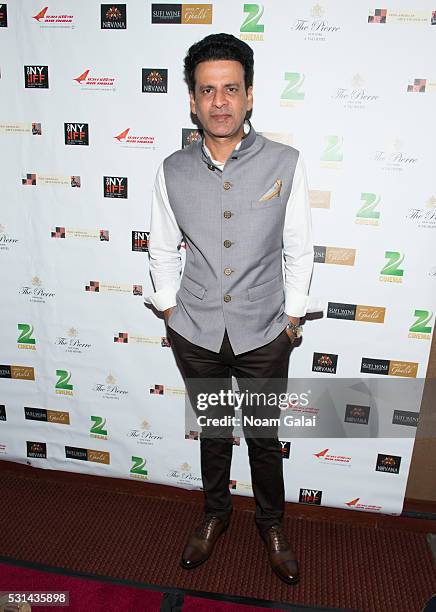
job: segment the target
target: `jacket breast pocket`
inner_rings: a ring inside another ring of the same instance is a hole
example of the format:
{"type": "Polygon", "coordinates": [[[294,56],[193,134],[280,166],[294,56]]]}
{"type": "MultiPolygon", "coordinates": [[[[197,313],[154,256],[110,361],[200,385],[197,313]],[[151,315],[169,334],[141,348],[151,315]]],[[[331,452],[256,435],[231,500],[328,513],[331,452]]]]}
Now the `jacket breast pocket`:
{"type": "Polygon", "coordinates": [[[251,208],[255,210],[261,210],[267,208],[275,207],[279,208],[282,202],[282,198],[281,195],[279,195],[267,200],[255,200],[251,201],[251,208]]]}
{"type": "Polygon", "coordinates": [[[248,288],[248,297],[250,301],[253,301],[265,297],[267,297],[276,292],[284,290],[283,274],[281,272],[279,275],[272,279],[264,283],[248,288]]]}
{"type": "Polygon", "coordinates": [[[181,287],[191,294],[200,299],[203,299],[206,292],[206,290],[203,286],[196,282],[185,276],[181,281],[181,287]]]}

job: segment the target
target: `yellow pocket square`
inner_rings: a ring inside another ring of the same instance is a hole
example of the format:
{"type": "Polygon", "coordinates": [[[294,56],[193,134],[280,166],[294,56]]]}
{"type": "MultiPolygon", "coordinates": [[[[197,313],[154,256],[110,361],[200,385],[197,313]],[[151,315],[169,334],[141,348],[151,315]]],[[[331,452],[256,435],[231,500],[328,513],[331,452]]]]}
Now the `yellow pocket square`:
{"type": "Polygon", "coordinates": [[[274,185],[261,197],[259,201],[262,202],[268,201],[280,195],[283,182],[281,179],[276,179],[274,185]]]}

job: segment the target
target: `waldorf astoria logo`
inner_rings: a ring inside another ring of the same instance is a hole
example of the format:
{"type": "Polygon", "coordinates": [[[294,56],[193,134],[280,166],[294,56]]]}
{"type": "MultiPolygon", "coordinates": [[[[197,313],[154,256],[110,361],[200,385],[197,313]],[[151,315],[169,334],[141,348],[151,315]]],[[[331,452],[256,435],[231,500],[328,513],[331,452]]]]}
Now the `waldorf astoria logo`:
{"type": "Polygon", "coordinates": [[[101,29],[127,29],[126,4],[101,4],[101,29]]]}
{"type": "Polygon", "coordinates": [[[416,427],[418,426],[419,413],[410,411],[394,410],[392,424],[396,424],[401,425],[416,427]]]}
{"type": "Polygon", "coordinates": [[[362,357],[360,372],[364,373],[405,377],[412,377],[416,378],[419,364],[415,362],[409,362],[362,357]]]}
{"type": "Polygon", "coordinates": [[[151,20],[152,24],[212,24],[212,4],[153,4],[151,6],[151,20]]]}
{"type": "Polygon", "coordinates": [[[132,233],[132,251],[141,252],[148,252],[149,236],[150,232],[133,230],[132,233]]]}
{"type": "Polygon", "coordinates": [[[32,458],[47,458],[47,447],[45,442],[26,441],[27,449],[27,457],[32,458]]]}
{"type": "Polygon", "coordinates": [[[313,359],[312,367],[312,371],[317,372],[323,373],[336,374],[338,355],[334,354],[331,354],[314,352],[313,359]]]}
{"type": "Polygon", "coordinates": [[[314,505],[321,505],[322,494],[322,490],[316,490],[310,489],[300,488],[299,497],[299,503],[314,505]]]}
{"type": "Polygon", "coordinates": [[[401,461],[401,456],[388,455],[384,454],[378,454],[377,459],[376,466],[375,470],[381,472],[389,473],[394,474],[399,474],[401,461]]]}
{"type": "Polygon", "coordinates": [[[115,198],[128,199],[128,177],[107,176],[103,176],[103,180],[104,198],[115,198]]]}
{"type": "Polygon", "coordinates": [[[69,446],[65,446],[65,454],[66,458],[100,463],[103,464],[110,464],[110,453],[105,451],[96,450],[69,446]]]}
{"type": "Polygon", "coordinates": [[[370,406],[359,405],[347,404],[346,406],[344,422],[359,424],[363,424],[367,425],[369,421],[370,406]]]}
{"type": "Polygon", "coordinates": [[[76,145],[89,146],[89,125],[86,123],[64,123],[64,129],[65,145],[76,145]]]}
{"type": "Polygon", "coordinates": [[[324,246],[316,245],[314,248],[314,262],[319,263],[354,266],[356,254],[356,249],[324,246]]]}
{"type": "Polygon", "coordinates": [[[386,309],[383,307],[360,305],[328,302],[327,318],[331,318],[376,323],[384,323],[385,313],[386,309]]]}
{"type": "Polygon", "coordinates": [[[142,93],[167,93],[168,87],[168,69],[160,68],[142,68],[142,93]]]}
{"type": "Polygon", "coordinates": [[[44,88],[48,89],[49,87],[48,66],[38,65],[25,65],[24,68],[25,88],[44,88]]]}
{"type": "Polygon", "coordinates": [[[69,412],[43,409],[44,408],[26,407],[25,405],[24,409],[25,419],[30,420],[46,422],[68,425],[70,424],[69,412]]]}

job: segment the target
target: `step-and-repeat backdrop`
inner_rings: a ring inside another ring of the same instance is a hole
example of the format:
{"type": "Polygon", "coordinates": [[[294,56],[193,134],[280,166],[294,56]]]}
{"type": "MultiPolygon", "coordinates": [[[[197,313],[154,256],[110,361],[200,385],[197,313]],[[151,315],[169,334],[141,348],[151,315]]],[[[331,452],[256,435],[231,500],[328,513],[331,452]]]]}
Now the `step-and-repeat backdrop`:
{"type": "MultiPolygon", "coordinates": [[[[419,392],[406,401],[393,400],[384,381],[422,380],[425,375],[434,320],[436,272],[432,246],[436,235],[436,192],[434,164],[436,81],[435,65],[436,7],[431,2],[406,0],[368,7],[367,3],[265,1],[263,5],[231,0],[200,4],[167,4],[136,0],[123,4],[89,2],[16,0],[0,5],[0,103],[1,183],[0,246],[2,301],[0,365],[0,458],[40,467],[135,479],[189,488],[201,488],[198,430],[185,430],[183,381],[175,364],[162,321],[143,301],[153,290],[148,269],[149,216],[152,184],[161,159],[199,136],[191,120],[182,69],[187,47],[211,32],[229,32],[250,44],[255,51],[255,108],[251,122],[257,131],[302,150],[307,165],[316,248],[311,294],[325,302],[324,316],[306,322],[303,343],[291,353],[289,378],[327,383],[355,379],[349,401],[332,393],[317,394],[318,400],[290,403],[288,410],[302,421],[315,417],[337,424],[330,437],[290,436],[282,439],[287,501],[391,513],[401,512],[419,411],[419,392]]],[[[234,494],[252,495],[245,440],[235,439],[230,488],[234,494]]]]}

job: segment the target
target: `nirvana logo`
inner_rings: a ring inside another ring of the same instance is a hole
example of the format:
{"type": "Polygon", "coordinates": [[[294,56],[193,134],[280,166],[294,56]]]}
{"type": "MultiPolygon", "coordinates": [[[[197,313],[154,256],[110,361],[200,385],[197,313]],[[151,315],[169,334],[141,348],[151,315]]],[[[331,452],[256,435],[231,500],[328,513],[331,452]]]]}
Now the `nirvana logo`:
{"type": "Polygon", "coordinates": [[[115,198],[128,199],[128,177],[104,176],[103,178],[104,198],[115,198]]]}
{"type": "Polygon", "coordinates": [[[419,413],[410,411],[394,410],[392,424],[404,425],[406,426],[417,427],[418,425],[419,413]]]}
{"type": "Polygon", "coordinates": [[[157,68],[152,69],[150,68],[142,68],[142,93],[167,93],[168,85],[168,70],[161,68],[157,69],[157,68]]]}
{"type": "Polygon", "coordinates": [[[89,146],[89,127],[87,123],[82,124],[76,123],[64,123],[64,129],[65,145],[78,145],[89,146]]]}
{"type": "Polygon", "coordinates": [[[401,461],[401,457],[392,455],[378,454],[377,459],[375,471],[384,472],[394,474],[399,474],[401,461]]]}
{"type": "Polygon", "coordinates": [[[314,352],[313,358],[312,371],[317,372],[323,373],[336,374],[338,355],[334,354],[320,353],[314,352]]]}
{"type": "Polygon", "coordinates": [[[101,29],[127,29],[126,8],[126,4],[101,4],[101,29]]]}
{"type": "Polygon", "coordinates": [[[359,405],[355,405],[347,404],[346,407],[344,422],[360,424],[368,424],[370,411],[370,406],[359,405]]]}
{"type": "Polygon", "coordinates": [[[201,129],[189,128],[182,128],[182,149],[183,149],[197,141],[201,141],[203,132],[201,129]]]}
{"type": "Polygon", "coordinates": [[[24,68],[25,88],[49,88],[48,66],[34,65],[25,65],[24,68]]]}
{"type": "Polygon", "coordinates": [[[300,488],[299,499],[299,503],[314,505],[321,505],[322,494],[322,490],[314,490],[310,489],[300,488]]]}
{"type": "Polygon", "coordinates": [[[148,252],[149,236],[149,232],[143,231],[132,231],[132,251],[143,252],[148,252]]]}
{"type": "Polygon", "coordinates": [[[32,458],[47,458],[47,447],[45,442],[26,441],[27,449],[27,457],[32,458]]]}

